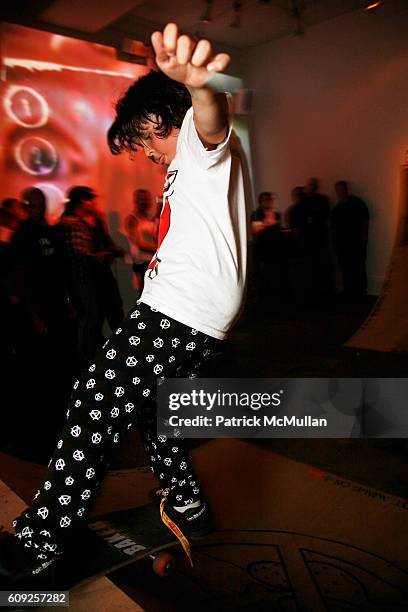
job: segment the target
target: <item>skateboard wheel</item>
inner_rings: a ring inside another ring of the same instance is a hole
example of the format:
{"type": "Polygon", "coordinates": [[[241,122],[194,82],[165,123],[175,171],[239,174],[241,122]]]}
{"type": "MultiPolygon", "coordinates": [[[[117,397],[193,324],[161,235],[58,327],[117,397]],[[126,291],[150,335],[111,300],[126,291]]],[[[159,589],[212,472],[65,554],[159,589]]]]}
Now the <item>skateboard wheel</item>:
{"type": "Polygon", "coordinates": [[[175,563],[174,557],[169,553],[163,553],[156,556],[153,561],[153,570],[155,574],[161,577],[167,576],[173,571],[175,563]]]}

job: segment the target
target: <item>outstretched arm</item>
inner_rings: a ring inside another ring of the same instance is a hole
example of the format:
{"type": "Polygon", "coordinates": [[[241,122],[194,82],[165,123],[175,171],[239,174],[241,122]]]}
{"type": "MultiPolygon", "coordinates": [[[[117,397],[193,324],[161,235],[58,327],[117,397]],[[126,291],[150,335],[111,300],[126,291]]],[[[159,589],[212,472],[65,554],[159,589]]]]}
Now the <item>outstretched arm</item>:
{"type": "Polygon", "coordinates": [[[194,112],[194,122],[200,138],[204,145],[214,147],[225,139],[228,128],[228,102],[225,94],[214,92],[208,82],[214,72],[223,72],[230,62],[230,57],[226,52],[214,55],[210,41],[203,39],[197,42],[186,35],[179,35],[177,24],[168,23],[162,32],[157,31],[153,33],[151,38],[153,47],[156,54],[156,62],[159,68],[169,77],[184,84],[188,89],[191,95],[194,112]]]}

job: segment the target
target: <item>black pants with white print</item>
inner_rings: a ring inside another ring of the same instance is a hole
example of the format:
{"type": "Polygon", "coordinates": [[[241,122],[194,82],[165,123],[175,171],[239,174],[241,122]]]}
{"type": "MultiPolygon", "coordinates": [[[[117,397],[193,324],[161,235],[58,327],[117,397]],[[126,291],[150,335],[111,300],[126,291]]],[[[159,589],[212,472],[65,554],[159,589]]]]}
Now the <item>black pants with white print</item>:
{"type": "Polygon", "coordinates": [[[83,521],[108,466],[111,455],[128,429],[136,424],[140,431],[150,464],[172,504],[180,507],[200,500],[200,486],[194,474],[184,442],[180,439],[157,436],[155,399],[157,382],[161,377],[194,377],[202,364],[211,354],[219,341],[161,314],[143,303],[139,303],[97,354],[94,361],[75,384],[62,434],[50,463],[43,487],[36,493],[32,505],[14,521],[16,535],[27,547],[34,547],[37,557],[44,562],[49,557],[63,551],[63,545],[74,526],[83,521]]]}

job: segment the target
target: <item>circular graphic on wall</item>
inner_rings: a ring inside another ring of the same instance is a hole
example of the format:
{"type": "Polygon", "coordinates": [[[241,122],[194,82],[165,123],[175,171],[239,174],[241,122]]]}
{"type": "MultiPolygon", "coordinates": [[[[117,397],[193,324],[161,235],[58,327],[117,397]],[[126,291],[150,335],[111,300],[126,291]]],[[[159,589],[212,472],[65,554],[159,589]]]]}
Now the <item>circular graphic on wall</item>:
{"type": "Polygon", "coordinates": [[[11,85],[4,96],[4,104],[6,112],[18,125],[29,128],[35,128],[43,126],[47,123],[49,115],[49,107],[44,97],[31,87],[11,85]]]}
{"type": "Polygon", "coordinates": [[[23,171],[35,176],[44,176],[49,174],[54,171],[58,163],[58,155],[54,147],[50,142],[43,138],[30,136],[19,141],[15,147],[15,158],[19,166],[23,171]]]}

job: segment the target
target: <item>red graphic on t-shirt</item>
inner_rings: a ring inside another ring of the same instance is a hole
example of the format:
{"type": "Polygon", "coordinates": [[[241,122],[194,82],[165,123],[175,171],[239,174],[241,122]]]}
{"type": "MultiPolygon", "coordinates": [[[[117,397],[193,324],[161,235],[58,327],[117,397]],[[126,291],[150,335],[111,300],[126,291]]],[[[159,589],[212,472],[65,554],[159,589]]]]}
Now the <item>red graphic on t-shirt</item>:
{"type": "Polygon", "coordinates": [[[176,179],[178,172],[177,168],[176,170],[169,171],[166,177],[163,194],[165,201],[160,217],[158,237],[158,246],[155,255],[150,263],[148,267],[148,275],[152,280],[158,273],[158,265],[161,261],[158,255],[160,247],[169,230],[171,218],[171,210],[169,200],[168,198],[172,196],[174,192],[173,185],[176,179]]]}
{"type": "Polygon", "coordinates": [[[151,261],[148,267],[149,270],[153,270],[156,266],[160,260],[158,258],[158,253],[160,246],[168,232],[170,226],[171,210],[169,202],[166,196],[165,202],[160,218],[159,228],[158,235],[158,245],[157,249],[156,254],[151,261]]]}

